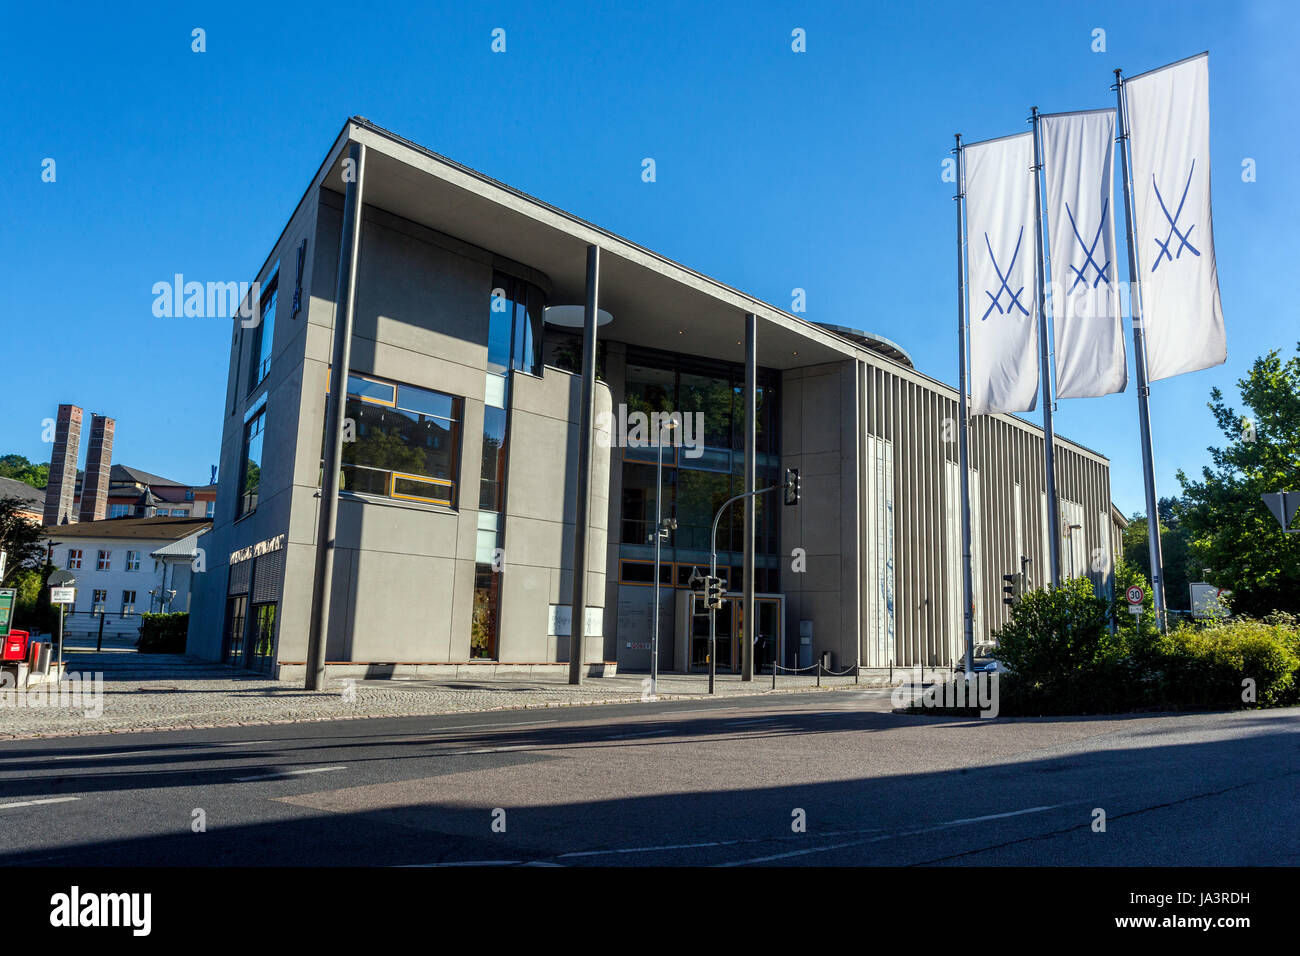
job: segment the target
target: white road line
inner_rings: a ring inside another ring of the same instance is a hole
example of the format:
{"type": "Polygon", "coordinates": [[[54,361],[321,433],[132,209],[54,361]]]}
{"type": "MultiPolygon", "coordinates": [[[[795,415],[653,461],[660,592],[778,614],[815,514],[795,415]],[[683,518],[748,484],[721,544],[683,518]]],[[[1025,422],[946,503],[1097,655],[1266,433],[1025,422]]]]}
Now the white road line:
{"type": "Polygon", "coordinates": [[[1054,809],[1062,805],[1041,806],[1003,813],[944,822],[929,827],[893,834],[798,850],[756,858],[720,863],[718,867],[731,867],[768,862],[858,846],[897,838],[923,834],[966,824],[1010,817],[1054,809]]]}
{"type": "Polygon", "coordinates": [[[655,730],[644,732],[618,735],[601,738],[607,740],[615,740],[653,736],[662,736],[669,732],[663,731],[655,730]]]}
{"type": "Polygon", "coordinates": [[[784,716],[771,716],[767,717],[752,718],[733,720],[727,722],[728,726],[763,722],[767,722],[786,719],[784,716]]]}
{"type": "Polygon", "coordinates": [[[489,727],[490,728],[505,729],[519,727],[528,727],[548,724],[559,723],[558,719],[553,720],[545,720],[533,721],[521,723],[517,722],[511,723],[483,723],[464,725],[456,725],[440,729],[448,731],[489,727]]]}
{"type": "Polygon", "coordinates": [[[82,798],[69,796],[70,797],[45,798],[4,804],[0,804],[0,809],[16,808],[40,805],[77,801],[82,798]]]}
{"type": "Polygon", "coordinates": [[[344,766],[334,766],[330,767],[310,768],[277,772],[269,774],[246,777],[235,778],[235,782],[245,782],[285,778],[291,776],[319,773],[348,769],[344,766]]]}
{"type": "Polygon", "coordinates": [[[730,841],[719,841],[685,844],[667,845],[587,851],[576,851],[559,855],[556,859],[585,857],[603,855],[641,853],[674,850],[728,846],[747,841],[734,840],[730,841]]]}
{"type": "Polygon", "coordinates": [[[260,745],[271,744],[275,742],[269,740],[257,740],[253,741],[241,741],[219,742],[212,744],[212,746],[229,747],[260,745]]]}
{"type": "Polygon", "coordinates": [[[519,865],[523,861],[515,860],[479,860],[477,861],[460,861],[405,865],[405,868],[430,868],[453,867],[494,866],[504,866],[519,865]]]}
{"type": "Polygon", "coordinates": [[[104,758],[113,758],[157,753],[159,751],[141,750],[136,751],[118,752],[110,752],[91,754],[81,754],[56,756],[51,758],[53,760],[86,760],[104,758]]]}

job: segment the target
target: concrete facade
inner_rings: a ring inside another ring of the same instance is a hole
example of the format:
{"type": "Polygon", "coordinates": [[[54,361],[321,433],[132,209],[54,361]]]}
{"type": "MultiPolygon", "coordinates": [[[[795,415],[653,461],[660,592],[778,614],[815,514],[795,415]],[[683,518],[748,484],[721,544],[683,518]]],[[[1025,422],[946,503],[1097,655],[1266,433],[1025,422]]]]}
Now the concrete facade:
{"type": "MultiPolygon", "coordinates": [[[[341,160],[350,141],[368,149],[350,372],[445,393],[461,402],[455,497],[447,505],[341,492],[326,657],[337,673],[390,674],[469,662],[484,563],[499,558],[496,665],[561,664],[569,655],[564,609],[570,599],[581,379],[560,362],[558,343],[572,332],[547,328],[538,373],[514,370],[503,387],[490,370],[489,303],[498,273],[535,285],[552,305],[583,301],[585,248],[601,247],[600,306],[614,317],[600,332],[588,561],[589,627],[583,659],[639,669],[649,660],[653,587],[645,579],[644,517],[628,522],[626,477],[647,459],[631,459],[611,432],[612,412],[628,399],[627,369],[650,355],[671,371],[677,355],[734,383],[746,313],[757,316],[757,370],[774,400],[767,450],[757,457],[769,480],[785,468],[800,469],[804,498],[798,507],[782,507],[778,490],[761,501],[775,539],[757,550],[769,600],[781,602],[783,660],[793,663],[801,629],[811,631],[814,654],[830,651],[833,667],[950,666],[961,656],[960,558],[956,498],[957,392],[915,370],[900,345],[836,326],[833,332],[754,299],[358,119],[347,122],[257,278],[264,288],[279,282],[271,362],[265,379],[249,389],[254,334],[234,322],[214,528],[203,540],[208,570],[196,577],[189,650],[215,660],[228,654],[236,597],[264,610],[259,625],[270,649],[260,665],[286,679],[301,676],[306,656],[315,572],[322,444],[342,218],[341,160]],[[486,408],[508,410],[504,504],[499,514],[478,507],[486,408]],[[239,515],[245,421],[266,409],[256,508],[239,515]]],[[[1048,529],[1043,506],[1042,430],[1011,415],[975,418],[971,438],[977,640],[986,639],[1006,620],[1001,575],[1024,569],[1035,584],[1045,579],[1047,536],[1077,524],[1064,549],[1062,573],[1088,574],[1103,588],[1109,582],[1114,533],[1106,458],[1057,436],[1063,528],[1048,529]]],[[[678,562],[661,591],[660,667],[685,671],[680,635],[685,571],[708,556],[697,529],[692,543],[673,540],[678,562]]],[[[733,484],[743,459],[732,436],[707,450],[724,463],[677,476],[715,474],[733,484]]],[[[736,567],[739,545],[721,559],[736,567]]]]}

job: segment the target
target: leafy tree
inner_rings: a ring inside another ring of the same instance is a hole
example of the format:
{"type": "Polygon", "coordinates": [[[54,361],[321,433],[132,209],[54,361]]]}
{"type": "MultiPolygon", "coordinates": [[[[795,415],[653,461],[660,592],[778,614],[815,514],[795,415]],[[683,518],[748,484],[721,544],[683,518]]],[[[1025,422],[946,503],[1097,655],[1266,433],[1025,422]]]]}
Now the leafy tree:
{"type": "Polygon", "coordinates": [[[1300,612],[1300,534],[1286,534],[1261,500],[1262,493],[1300,489],[1300,343],[1296,355],[1283,362],[1276,349],[1256,360],[1246,378],[1238,381],[1242,404],[1253,414],[1245,415],[1227,403],[1219,388],[1212,389],[1209,407],[1228,444],[1223,448],[1210,447],[1212,466],[1203,467],[1201,481],[1192,481],[1181,471],[1177,474],[1184,493],[1174,512],[1188,535],[1193,566],[1211,569],[1210,582],[1233,590],[1232,610],[1259,616],[1274,610],[1300,612]]]}
{"type": "MultiPolygon", "coordinates": [[[[1190,610],[1190,582],[1201,580],[1203,566],[1197,564],[1191,553],[1188,530],[1176,515],[1181,501],[1172,497],[1159,498],[1157,510],[1159,516],[1166,599],[1169,609],[1190,610]]],[[[1126,562],[1135,566],[1149,582],[1151,576],[1148,525],[1145,515],[1135,512],[1123,534],[1123,555],[1126,562]]]]}
{"type": "Polygon", "coordinates": [[[23,456],[15,454],[0,456],[0,477],[5,477],[21,481],[39,489],[45,488],[48,483],[49,463],[33,463],[23,456]]]}
{"type": "Polygon", "coordinates": [[[22,569],[38,567],[45,556],[45,537],[41,526],[18,514],[28,506],[21,498],[0,496],[0,549],[7,553],[4,583],[10,580],[22,569]]]}

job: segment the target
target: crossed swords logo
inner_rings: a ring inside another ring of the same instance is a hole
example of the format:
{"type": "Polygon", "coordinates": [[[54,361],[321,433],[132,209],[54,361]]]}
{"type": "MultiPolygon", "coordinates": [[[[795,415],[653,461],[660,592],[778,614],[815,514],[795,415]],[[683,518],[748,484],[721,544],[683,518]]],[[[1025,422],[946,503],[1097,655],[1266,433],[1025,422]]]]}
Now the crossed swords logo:
{"type": "Polygon", "coordinates": [[[1014,268],[1023,237],[1023,225],[1018,235],[1014,251],[1005,273],[1000,269],[987,233],[985,232],[986,246],[995,272],[1001,283],[996,293],[985,291],[991,303],[980,321],[986,320],[995,307],[1000,314],[1007,314],[1017,307],[1027,317],[1029,313],[1018,297],[1024,292],[1024,285],[1013,292],[1009,286],[1008,277],[1014,268]],[[1003,308],[1000,301],[1004,290],[1009,298],[1007,309],[1003,308]]]}
{"type": "MultiPolygon", "coordinates": [[[[1157,200],[1169,224],[1169,232],[1164,240],[1154,239],[1160,250],[1151,269],[1153,273],[1166,258],[1171,262],[1180,257],[1185,248],[1198,257],[1202,254],[1189,240],[1195,223],[1180,231],[1178,223],[1184,207],[1194,172],[1195,162],[1193,158],[1183,193],[1175,211],[1171,214],[1153,174],[1152,181],[1157,200]],[[1179,242],[1178,249],[1171,253],[1170,248],[1176,236],[1179,242]]],[[[1019,232],[1010,262],[1005,272],[1000,268],[986,231],[985,239],[991,262],[1001,284],[995,292],[984,291],[991,304],[980,319],[985,321],[995,308],[1001,314],[1008,314],[1017,308],[1027,317],[1030,313],[1018,299],[1024,290],[1023,286],[1013,292],[1010,288],[1008,278],[1014,268],[1023,237],[1023,226],[1019,232]],[[1000,302],[1004,291],[1010,299],[1005,310],[1000,302]]],[[[1066,209],[1072,230],[1085,259],[1081,266],[1069,265],[1075,277],[1071,292],[1081,283],[1087,283],[1086,272],[1090,266],[1097,273],[1091,285],[1094,289],[1102,280],[1110,282],[1107,272],[1111,264],[1110,259],[1099,265],[1094,256],[1103,232],[1109,202],[1105,199],[1097,229],[1091,244],[1086,243],[1079,231],[1072,211],[1067,202],[1066,209]]]]}
{"type": "Polygon", "coordinates": [[[1152,176],[1153,189],[1160,206],[1169,224],[1170,230],[1163,242],[1158,239],[1154,240],[1159,248],[1155,261],[1150,269],[1153,273],[1165,258],[1171,262],[1180,257],[1184,247],[1199,257],[1201,254],[1197,248],[1191,244],[1189,237],[1195,225],[1188,226],[1184,232],[1178,229],[1178,220],[1181,215],[1190,187],[1190,183],[1194,172],[1195,159],[1193,159],[1185,187],[1175,212],[1171,215],[1156,182],[1154,174],[1152,176]],[[1178,249],[1172,255],[1169,248],[1175,236],[1179,239],[1178,249]]]}

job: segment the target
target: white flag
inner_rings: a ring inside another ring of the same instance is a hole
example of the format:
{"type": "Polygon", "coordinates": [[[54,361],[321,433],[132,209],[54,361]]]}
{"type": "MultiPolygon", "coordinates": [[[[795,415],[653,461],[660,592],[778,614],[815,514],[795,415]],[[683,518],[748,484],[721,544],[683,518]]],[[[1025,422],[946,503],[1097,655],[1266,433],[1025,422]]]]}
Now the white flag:
{"type": "Polygon", "coordinates": [[[1035,229],[1032,133],[1027,132],[964,147],[966,190],[972,414],[1031,411],[1036,407],[1039,369],[1038,356],[1035,229]]]}
{"type": "Polygon", "coordinates": [[[1213,240],[1210,187],[1208,54],[1201,55],[1124,82],[1131,148],[1137,257],[1141,310],[1146,346],[1148,377],[1152,381],[1221,364],[1226,360],[1226,344],[1213,240]]]}
{"type": "Polygon", "coordinates": [[[1093,397],[1124,391],[1127,383],[1127,366],[1117,282],[1118,266],[1115,253],[1113,171],[1115,116],[1113,109],[1040,116],[1040,131],[1047,192],[1046,218],[1049,234],[1057,398],[1093,397]]]}

